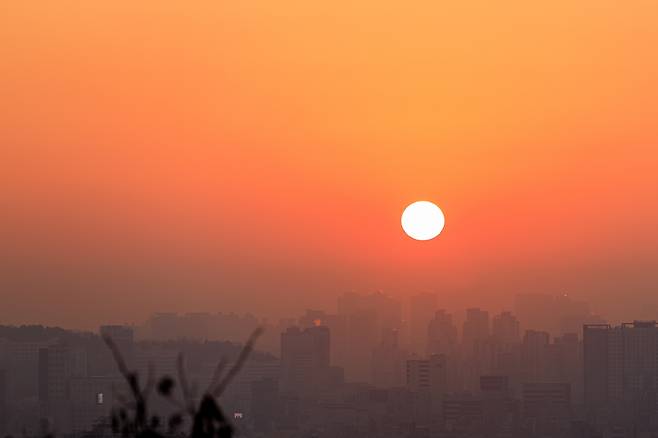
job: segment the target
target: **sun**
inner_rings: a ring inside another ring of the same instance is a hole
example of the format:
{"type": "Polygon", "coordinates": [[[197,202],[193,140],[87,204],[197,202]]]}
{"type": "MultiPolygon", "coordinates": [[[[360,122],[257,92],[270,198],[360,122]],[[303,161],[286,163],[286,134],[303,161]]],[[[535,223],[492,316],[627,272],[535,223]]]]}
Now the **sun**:
{"type": "Polygon", "coordinates": [[[430,240],[438,236],[443,230],[445,223],[445,216],[439,207],[433,203],[428,201],[417,201],[406,207],[401,217],[401,224],[404,231],[411,238],[422,241],[430,240]]]}

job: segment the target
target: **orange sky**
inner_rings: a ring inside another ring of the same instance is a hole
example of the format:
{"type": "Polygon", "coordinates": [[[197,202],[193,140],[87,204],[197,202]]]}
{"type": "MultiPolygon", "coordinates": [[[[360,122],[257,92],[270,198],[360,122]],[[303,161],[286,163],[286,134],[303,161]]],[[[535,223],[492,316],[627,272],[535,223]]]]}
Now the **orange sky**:
{"type": "Polygon", "coordinates": [[[320,306],[331,309],[335,295],[346,290],[385,290],[401,296],[421,290],[437,290],[447,308],[477,304],[497,310],[508,305],[514,292],[569,292],[592,301],[596,309],[615,318],[658,318],[658,65],[658,3],[654,1],[415,1],[410,2],[261,0],[229,2],[7,1],[0,18],[0,322],[40,322],[77,327],[142,319],[151,311],[237,310],[275,316],[320,306]],[[433,199],[446,213],[445,233],[432,242],[416,242],[402,235],[398,219],[405,205],[417,199],[433,199]]]}

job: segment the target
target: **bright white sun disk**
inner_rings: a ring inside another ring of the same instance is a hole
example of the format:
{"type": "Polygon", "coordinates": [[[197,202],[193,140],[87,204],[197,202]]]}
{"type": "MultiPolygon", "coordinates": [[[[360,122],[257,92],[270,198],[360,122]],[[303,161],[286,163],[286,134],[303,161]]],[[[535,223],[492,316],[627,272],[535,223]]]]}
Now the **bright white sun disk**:
{"type": "Polygon", "coordinates": [[[439,207],[433,203],[428,201],[418,201],[407,206],[402,215],[401,220],[401,224],[404,231],[408,236],[416,240],[430,240],[438,236],[444,228],[445,222],[445,218],[443,213],[439,207]]]}

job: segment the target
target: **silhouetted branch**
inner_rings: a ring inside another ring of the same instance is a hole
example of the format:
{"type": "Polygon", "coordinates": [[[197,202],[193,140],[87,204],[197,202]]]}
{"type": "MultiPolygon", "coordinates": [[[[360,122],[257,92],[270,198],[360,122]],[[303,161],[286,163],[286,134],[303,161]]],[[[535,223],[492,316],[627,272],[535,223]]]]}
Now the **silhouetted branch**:
{"type": "MultiPolygon", "coordinates": [[[[259,327],[251,334],[230,370],[222,377],[227,361],[222,358],[218,363],[209,387],[197,409],[194,404],[194,389],[189,384],[185,372],[183,355],[179,354],[177,361],[177,373],[183,396],[184,404],[173,397],[176,382],[169,376],[162,377],[157,384],[158,393],[182,410],[170,416],[166,424],[170,435],[178,433],[178,429],[183,423],[183,416],[186,412],[192,420],[191,438],[232,438],[233,428],[214,398],[221,395],[233,379],[241,370],[253,349],[257,339],[264,331],[259,327]]],[[[160,431],[163,423],[158,416],[149,417],[147,407],[148,396],[155,386],[153,365],[149,363],[147,381],[143,389],[140,389],[138,374],[129,370],[117,346],[108,335],[102,338],[111,350],[120,372],[128,384],[134,402],[130,402],[119,395],[116,396],[123,406],[113,410],[111,420],[113,433],[120,433],[123,438],[160,438],[164,436],[160,431]]]]}
{"type": "Polygon", "coordinates": [[[180,383],[184,401],[185,408],[189,413],[193,413],[194,411],[193,401],[190,394],[190,390],[185,373],[184,368],[184,358],[182,353],[179,353],[177,360],[177,368],[178,378],[180,383]]]}
{"type": "Polygon", "coordinates": [[[263,328],[257,328],[251,335],[237,358],[236,362],[226,375],[217,386],[209,392],[215,397],[219,397],[244,365],[254,347],[256,340],[263,332],[263,328]]]}
{"type": "Polygon", "coordinates": [[[113,340],[109,335],[104,335],[103,338],[104,341],[110,350],[121,374],[127,379],[130,373],[122,356],[117,346],[113,340]]]}
{"type": "Polygon", "coordinates": [[[209,386],[207,390],[207,392],[212,392],[212,388],[216,387],[219,384],[221,376],[227,364],[227,362],[225,358],[221,358],[218,363],[215,369],[209,386]]]}

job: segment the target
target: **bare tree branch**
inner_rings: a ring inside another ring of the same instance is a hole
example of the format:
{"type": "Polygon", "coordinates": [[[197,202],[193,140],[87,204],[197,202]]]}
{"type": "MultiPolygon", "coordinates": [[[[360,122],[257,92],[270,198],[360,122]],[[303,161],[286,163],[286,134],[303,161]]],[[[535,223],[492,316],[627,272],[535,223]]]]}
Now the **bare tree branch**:
{"type": "Polygon", "coordinates": [[[251,335],[240,353],[240,354],[235,363],[221,381],[210,393],[215,397],[219,397],[229,385],[232,380],[239,372],[244,365],[254,347],[256,340],[264,331],[260,326],[251,335]]]}

